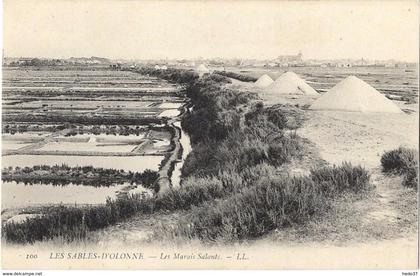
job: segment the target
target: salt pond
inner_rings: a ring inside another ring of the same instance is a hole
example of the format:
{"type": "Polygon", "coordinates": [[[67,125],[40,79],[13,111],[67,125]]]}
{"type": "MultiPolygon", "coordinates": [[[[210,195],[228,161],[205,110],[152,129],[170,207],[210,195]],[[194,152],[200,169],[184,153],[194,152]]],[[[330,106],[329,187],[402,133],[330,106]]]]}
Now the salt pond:
{"type": "Polygon", "coordinates": [[[3,140],[2,142],[1,149],[4,150],[16,150],[21,148],[30,144],[31,143],[25,143],[17,141],[7,141],[3,140]]]}
{"type": "Polygon", "coordinates": [[[130,152],[134,149],[136,145],[122,145],[106,144],[75,142],[76,143],[70,142],[51,142],[36,150],[43,151],[81,151],[104,152],[130,152]]]}
{"type": "Polygon", "coordinates": [[[69,142],[73,140],[88,141],[92,139],[94,139],[94,141],[101,142],[119,142],[123,143],[127,142],[138,142],[140,143],[144,137],[145,134],[146,133],[142,132],[138,134],[140,135],[121,135],[117,134],[113,135],[101,133],[102,134],[89,134],[87,133],[83,134],[79,134],[71,136],[63,137],[65,136],[56,137],[60,141],[69,141],[69,142]]]}
{"type": "Polygon", "coordinates": [[[31,167],[37,165],[51,165],[49,166],[65,164],[71,166],[91,166],[112,169],[119,169],[128,170],[136,172],[143,172],[145,169],[158,170],[159,165],[163,158],[163,156],[81,156],[59,155],[8,155],[2,157],[2,169],[10,166],[15,167],[17,166],[22,167],[31,167]]]}
{"type": "Polygon", "coordinates": [[[175,117],[179,115],[180,115],[180,110],[176,109],[168,109],[170,110],[166,110],[159,114],[158,117],[175,117]]]}
{"type": "Polygon", "coordinates": [[[7,181],[2,183],[1,204],[2,210],[9,208],[25,207],[29,206],[53,204],[102,204],[106,202],[107,197],[116,198],[117,192],[129,184],[111,186],[107,187],[98,187],[79,185],[70,184],[63,186],[57,186],[49,184],[42,184],[26,185],[22,183],[18,183],[13,181],[9,182],[7,181]]]}
{"type": "Polygon", "coordinates": [[[182,103],[165,102],[161,104],[160,103],[159,108],[170,109],[177,109],[181,107],[182,105],[182,103]]]}

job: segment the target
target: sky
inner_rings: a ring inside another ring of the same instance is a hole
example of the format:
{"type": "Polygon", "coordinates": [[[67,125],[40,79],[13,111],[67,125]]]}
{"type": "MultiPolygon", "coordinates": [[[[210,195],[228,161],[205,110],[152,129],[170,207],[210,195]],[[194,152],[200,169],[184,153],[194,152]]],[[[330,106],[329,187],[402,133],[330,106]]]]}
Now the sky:
{"type": "Polygon", "coordinates": [[[285,54],[296,54],[301,50],[305,59],[365,58],[372,59],[395,59],[403,61],[417,61],[419,49],[418,42],[419,32],[418,5],[416,1],[241,1],[156,1],[112,0],[3,0],[3,41],[4,55],[10,57],[48,57],[61,58],[87,56],[97,56],[111,58],[142,59],[214,57],[231,58],[250,58],[263,59],[272,58],[285,54]]]}

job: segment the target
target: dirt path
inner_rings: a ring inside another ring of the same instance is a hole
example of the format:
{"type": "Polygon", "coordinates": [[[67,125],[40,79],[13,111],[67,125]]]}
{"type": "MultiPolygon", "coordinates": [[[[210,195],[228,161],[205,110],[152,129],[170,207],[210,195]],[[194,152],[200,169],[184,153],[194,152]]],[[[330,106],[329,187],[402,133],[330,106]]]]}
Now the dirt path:
{"type": "Polygon", "coordinates": [[[303,128],[298,131],[298,134],[314,142],[320,151],[322,158],[332,164],[340,164],[344,161],[348,161],[356,165],[361,165],[369,169],[380,167],[380,157],[386,151],[394,149],[403,146],[414,148],[418,148],[418,113],[408,114],[365,114],[353,112],[311,111],[307,111],[306,114],[308,119],[305,123],[303,128]]]}
{"type": "Polygon", "coordinates": [[[298,133],[313,142],[318,149],[321,157],[329,163],[338,165],[345,161],[349,161],[354,165],[361,165],[371,172],[371,183],[376,187],[373,191],[364,197],[346,198],[338,200],[334,205],[334,214],[319,218],[322,222],[311,222],[302,229],[291,229],[277,236],[276,240],[291,240],[299,233],[303,235],[296,241],[315,242],[344,244],[359,242],[367,246],[391,240],[404,240],[415,249],[417,245],[417,194],[414,190],[406,188],[401,185],[401,177],[384,175],[381,171],[380,160],[383,152],[403,146],[418,149],[418,111],[408,114],[364,114],[348,112],[323,112],[307,111],[308,119],[298,133]]]}

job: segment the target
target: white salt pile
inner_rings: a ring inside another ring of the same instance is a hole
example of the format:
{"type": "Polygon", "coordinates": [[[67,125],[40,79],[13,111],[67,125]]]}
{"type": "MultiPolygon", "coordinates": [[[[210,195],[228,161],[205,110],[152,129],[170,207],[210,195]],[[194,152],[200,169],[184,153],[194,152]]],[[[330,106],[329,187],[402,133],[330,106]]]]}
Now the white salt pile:
{"type": "Polygon", "coordinates": [[[388,113],[402,113],[401,109],[394,103],[379,92],[374,88],[362,80],[354,76],[349,76],[332,88],[310,106],[310,109],[319,110],[337,110],[346,111],[365,112],[388,113]]]}
{"type": "Polygon", "coordinates": [[[256,86],[261,87],[266,87],[270,85],[274,82],[272,78],[266,74],[265,74],[259,78],[255,83],[256,86]]]}
{"type": "Polygon", "coordinates": [[[312,95],[317,95],[319,94],[302,79],[297,75],[293,72],[286,72],[278,78],[269,86],[268,86],[266,91],[269,93],[284,94],[312,95]]]}
{"type": "Polygon", "coordinates": [[[203,64],[199,65],[196,69],[196,70],[200,77],[205,74],[208,73],[210,73],[210,70],[203,64]]]}

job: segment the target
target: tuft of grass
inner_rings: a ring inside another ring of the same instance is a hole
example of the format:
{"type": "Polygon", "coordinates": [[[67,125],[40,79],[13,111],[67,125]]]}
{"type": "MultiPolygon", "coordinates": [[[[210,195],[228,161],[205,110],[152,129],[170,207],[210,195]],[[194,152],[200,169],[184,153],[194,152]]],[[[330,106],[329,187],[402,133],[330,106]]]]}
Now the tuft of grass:
{"type": "Polygon", "coordinates": [[[323,192],[329,195],[336,195],[341,193],[345,191],[360,192],[369,188],[370,187],[369,183],[370,175],[368,171],[359,165],[360,166],[353,166],[348,162],[343,162],[341,166],[334,165],[331,167],[324,167],[316,169],[311,169],[311,177],[321,188],[323,192]]]}
{"type": "Polygon", "coordinates": [[[418,188],[418,151],[409,148],[399,147],[398,149],[392,150],[384,153],[381,158],[381,163],[383,172],[398,175],[402,175],[403,179],[402,183],[404,186],[413,188],[417,190],[418,188]]]}
{"type": "Polygon", "coordinates": [[[406,173],[412,166],[417,166],[418,160],[418,152],[413,149],[402,147],[397,148],[399,149],[392,150],[384,153],[381,158],[381,163],[383,172],[395,174],[399,174],[401,175],[406,173]]]}
{"type": "Polygon", "coordinates": [[[417,166],[413,166],[409,168],[408,169],[403,178],[402,185],[408,187],[418,190],[418,173],[419,171],[417,166]]]}

